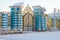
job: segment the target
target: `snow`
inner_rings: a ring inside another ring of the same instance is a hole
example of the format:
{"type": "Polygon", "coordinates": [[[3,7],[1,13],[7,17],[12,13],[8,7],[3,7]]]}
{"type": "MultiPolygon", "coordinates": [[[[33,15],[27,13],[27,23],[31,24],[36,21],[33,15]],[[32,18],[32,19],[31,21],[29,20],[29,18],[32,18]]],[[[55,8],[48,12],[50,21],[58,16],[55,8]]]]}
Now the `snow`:
{"type": "Polygon", "coordinates": [[[4,35],[0,35],[0,40],[60,40],[60,31],[55,31],[53,32],[29,32],[22,34],[12,34],[4,35]]]}

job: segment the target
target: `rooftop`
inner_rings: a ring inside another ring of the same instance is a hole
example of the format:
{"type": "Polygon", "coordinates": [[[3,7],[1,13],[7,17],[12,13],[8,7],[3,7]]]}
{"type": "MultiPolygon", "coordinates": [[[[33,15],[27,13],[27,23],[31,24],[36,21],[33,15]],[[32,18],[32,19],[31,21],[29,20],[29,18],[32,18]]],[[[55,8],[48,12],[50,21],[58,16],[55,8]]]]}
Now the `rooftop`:
{"type": "Polygon", "coordinates": [[[19,7],[23,5],[25,3],[21,2],[20,3],[16,3],[13,5],[8,7],[19,7]]]}

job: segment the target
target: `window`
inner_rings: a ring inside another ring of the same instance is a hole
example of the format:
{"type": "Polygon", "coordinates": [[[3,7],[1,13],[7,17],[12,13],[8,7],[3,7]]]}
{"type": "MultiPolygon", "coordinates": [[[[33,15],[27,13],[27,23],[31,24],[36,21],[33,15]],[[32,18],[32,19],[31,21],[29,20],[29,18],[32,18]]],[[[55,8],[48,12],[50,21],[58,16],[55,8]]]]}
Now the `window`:
{"type": "Polygon", "coordinates": [[[17,21],[12,21],[15,23],[17,23],[17,21]]]}
{"type": "Polygon", "coordinates": [[[20,20],[22,21],[22,18],[17,19],[20,20]]]}
{"type": "Polygon", "coordinates": [[[33,12],[37,15],[39,13],[37,12],[33,12]]]}
{"type": "Polygon", "coordinates": [[[19,15],[22,15],[20,11],[19,15]]]}
{"type": "Polygon", "coordinates": [[[44,30],[46,30],[45,26],[43,29],[44,30]]]}
{"type": "Polygon", "coordinates": [[[22,17],[18,17],[18,19],[22,19],[22,17]]]}
{"type": "Polygon", "coordinates": [[[7,28],[9,26],[2,26],[2,28],[7,28]]]}
{"type": "Polygon", "coordinates": [[[2,23],[2,25],[8,25],[8,23],[2,23]]]}
{"type": "Polygon", "coordinates": [[[40,12],[40,14],[43,14],[45,12],[40,12]]]}
{"type": "Polygon", "coordinates": [[[15,13],[14,16],[19,15],[15,13]]]}
{"type": "Polygon", "coordinates": [[[13,24],[18,24],[18,22],[13,22],[13,24]]]}
{"type": "Polygon", "coordinates": [[[19,17],[14,17],[12,18],[17,19],[19,17]]]}
{"type": "Polygon", "coordinates": [[[7,25],[1,25],[4,26],[9,26],[7,25]]]}
{"type": "Polygon", "coordinates": [[[8,20],[8,17],[2,17],[2,20],[8,20]]]}
{"type": "Polygon", "coordinates": [[[1,20],[4,21],[9,21],[7,19],[3,19],[5,20],[1,20]]]}
{"type": "Polygon", "coordinates": [[[22,22],[18,22],[19,25],[23,23],[22,22]]]}
{"type": "Polygon", "coordinates": [[[16,23],[12,25],[18,25],[16,23]]]}
{"type": "Polygon", "coordinates": [[[7,17],[7,14],[2,14],[4,17],[6,15],[7,17]]]}
{"type": "Polygon", "coordinates": [[[15,27],[19,25],[13,25],[15,27]]]}
{"type": "Polygon", "coordinates": [[[21,26],[23,25],[18,25],[21,26]]]}
{"type": "Polygon", "coordinates": [[[21,31],[22,27],[22,26],[18,26],[18,27],[21,31]]]}
{"type": "Polygon", "coordinates": [[[8,17],[8,15],[4,15],[6,14],[2,15],[2,17],[8,17]]]}
{"type": "Polygon", "coordinates": [[[38,28],[38,30],[41,30],[41,28],[38,28]]]}
{"type": "Polygon", "coordinates": [[[20,8],[17,8],[17,10],[20,10],[20,8]]]}
{"type": "Polygon", "coordinates": [[[11,10],[14,10],[14,8],[11,8],[11,10]]]}
{"type": "Polygon", "coordinates": [[[4,22],[9,22],[7,21],[1,21],[4,22]]]}
{"type": "Polygon", "coordinates": [[[8,21],[8,18],[2,18],[2,21],[8,21]]]}

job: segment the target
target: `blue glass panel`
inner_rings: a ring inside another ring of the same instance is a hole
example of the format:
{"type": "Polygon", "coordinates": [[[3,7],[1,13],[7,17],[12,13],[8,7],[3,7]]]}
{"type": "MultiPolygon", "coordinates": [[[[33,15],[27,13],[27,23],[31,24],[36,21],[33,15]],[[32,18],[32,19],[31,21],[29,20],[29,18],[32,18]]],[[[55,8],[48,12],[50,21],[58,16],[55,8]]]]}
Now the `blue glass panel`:
{"type": "Polygon", "coordinates": [[[20,8],[17,8],[17,10],[20,10],[20,8]]]}
{"type": "Polygon", "coordinates": [[[11,8],[11,10],[14,10],[14,8],[11,8]]]}
{"type": "Polygon", "coordinates": [[[2,25],[8,25],[8,23],[2,23],[2,25]]]}

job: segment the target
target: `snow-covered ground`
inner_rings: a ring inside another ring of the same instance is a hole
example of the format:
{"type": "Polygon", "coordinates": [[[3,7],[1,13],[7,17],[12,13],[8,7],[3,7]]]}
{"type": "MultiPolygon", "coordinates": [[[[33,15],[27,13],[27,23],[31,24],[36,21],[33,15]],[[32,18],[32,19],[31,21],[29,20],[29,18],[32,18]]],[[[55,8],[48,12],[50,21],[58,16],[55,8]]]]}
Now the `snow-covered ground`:
{"type": "Polygon", "coordinates": [[[4,35],[0,35],[0,40],[60,40],[60,31],[56,31],[54,32],[32,32],[21,34],[16,34],[4,35]]]}

